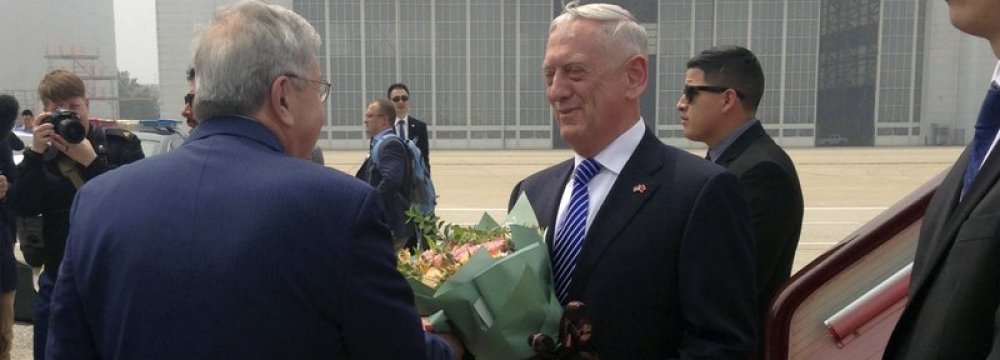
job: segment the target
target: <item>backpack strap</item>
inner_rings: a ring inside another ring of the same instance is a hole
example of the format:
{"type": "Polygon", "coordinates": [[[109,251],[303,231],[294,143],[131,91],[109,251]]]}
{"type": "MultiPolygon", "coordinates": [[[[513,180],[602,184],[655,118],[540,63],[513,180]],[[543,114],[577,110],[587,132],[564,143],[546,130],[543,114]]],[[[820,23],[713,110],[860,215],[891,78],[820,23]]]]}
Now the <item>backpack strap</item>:
{"type": "Polygon", "coordinates": [[[79,170],[74,164],[72,160],[66,156],[61,156],[57,161],[58,167],[62,175],[69,179],[73,184],[76,189],[78,189],[83,186],[84,182],[80,174],[79,170]]]}
{"type": "MultiPolygon", "coordinates": [[[[61,174],[65,177],[68,178],[77,190],[81,188],[85,182],[83,179],[79,170],[76,166],[74,161],[67,156],[60,156],[56,162],[61,174]]],[[[89,138],[92,146],[98,159],[96,161],[105,156],[106,150],[105,146],[107,141],[106,138],[106,129],[103,127],[91,126],[89,138]]]]}
{"type": "Polygon", "coordinates": [[[379,165],[378,160],[378,154],[382,146],[384,141],[390,138],[394,138],[402,143],[405,149],[406,145],[405,142],[394,133],[393,132],[389,132],[380,137],[376,138],[372,144],[369,157],[373,164],[376,169],[379,165]]]}

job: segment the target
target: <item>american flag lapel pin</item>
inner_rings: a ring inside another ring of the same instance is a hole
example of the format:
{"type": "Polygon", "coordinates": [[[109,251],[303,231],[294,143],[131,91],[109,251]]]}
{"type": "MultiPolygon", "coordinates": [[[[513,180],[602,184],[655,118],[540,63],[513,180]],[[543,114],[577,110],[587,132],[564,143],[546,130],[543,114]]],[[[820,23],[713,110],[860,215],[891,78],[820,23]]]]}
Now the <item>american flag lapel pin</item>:
{"type": "Polygon", "coordinates": [[[632,190],[634,194],[643,194],[646,192],[647,188],[645,184],[640,183],[640,184],[635,185],[632,190]]]}

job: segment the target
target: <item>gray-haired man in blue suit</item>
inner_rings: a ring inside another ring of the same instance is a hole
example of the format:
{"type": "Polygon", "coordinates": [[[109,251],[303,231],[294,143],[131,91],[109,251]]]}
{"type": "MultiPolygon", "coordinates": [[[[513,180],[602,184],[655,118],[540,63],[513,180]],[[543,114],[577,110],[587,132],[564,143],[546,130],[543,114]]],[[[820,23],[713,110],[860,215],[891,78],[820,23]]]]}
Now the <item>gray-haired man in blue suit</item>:
{"type": "MultiPolygon", "coordinates": [[[[176,151],[112,171],[84,185],[71,212],[72,224],[59,279],[54,289],[47,358],[174,359],[408,359],[425,357],[425,339],[409,288],[397,270],[380,198],[373,188],[352,177],[308,161],[324,119],[324,103],[330,84],[322,80],[316,53],[321,38],[307,21],[286,8],[254,2],[245,2],[220,10],[212,24],[200,35],[194,57],[198,91],[194,100],[195,117],[202,120],[187,143],[176,151]]],[[[451,357],[449,350],[431,347],[440,358],[451,357]]]]}

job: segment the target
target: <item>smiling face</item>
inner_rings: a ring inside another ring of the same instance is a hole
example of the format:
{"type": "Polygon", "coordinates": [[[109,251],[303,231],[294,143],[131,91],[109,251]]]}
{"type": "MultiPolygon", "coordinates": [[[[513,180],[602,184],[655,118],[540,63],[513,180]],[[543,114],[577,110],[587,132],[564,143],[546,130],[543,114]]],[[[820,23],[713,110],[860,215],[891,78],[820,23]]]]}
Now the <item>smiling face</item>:
{"type": "Polygon", "coordinates": [[[622,111],[629,105],[626,96],[627,76],[617,61],[620,56],[613,55],[605,44],[608,40],[600,31],[598,22],[590,20],[572,20],[560,25],[550,33],[543,63],[548,98],[556,117],[562,138],[580,155],[588,157],[596,155],[619,135],[622,122],[636,121],[622,111]]]}

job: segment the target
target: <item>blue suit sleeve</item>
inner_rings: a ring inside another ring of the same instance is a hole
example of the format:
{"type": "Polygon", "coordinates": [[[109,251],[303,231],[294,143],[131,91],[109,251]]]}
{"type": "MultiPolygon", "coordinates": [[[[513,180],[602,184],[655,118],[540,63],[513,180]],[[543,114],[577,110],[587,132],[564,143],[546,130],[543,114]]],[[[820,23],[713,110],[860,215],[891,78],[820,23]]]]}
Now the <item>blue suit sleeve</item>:
{"type": "Polygon", "coordinates": [[[357,214],[353,239],[348,249],[343,298],[340,308],[343,321],[345,347],[352,358],[365,359],[408,359],[425,357],[425,340],[420,319],[415,310],[412,291],[396,268],[389,231],[381,221],[383,211],[378,197],[372,192],[367,196],[357,214]]]}
{"type": "Polygon", "coordinates": [[[678,269],[679,273],[681,305],[686,325],[682,341],[681,358],[699,358],[732,359],[752,357],[756,344],[756,293],[753,253],[754,240],[746,201],[735,176],[729,173],[722,173],[711,178],[702,189],[690,215],[680,250],[678,269]]]}
{"type": "Polygon", "coordinates": [[[377,170],[380,174],[381,180],[376,186],[382,197],[396,196],[404,184],[407,161],[407,156],[406,151],[402,142],[393,139],[384,141],[377,155],[379,157],[377,170]]]}

